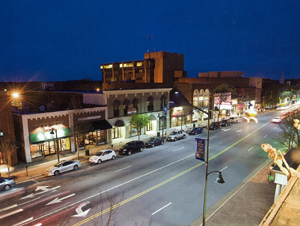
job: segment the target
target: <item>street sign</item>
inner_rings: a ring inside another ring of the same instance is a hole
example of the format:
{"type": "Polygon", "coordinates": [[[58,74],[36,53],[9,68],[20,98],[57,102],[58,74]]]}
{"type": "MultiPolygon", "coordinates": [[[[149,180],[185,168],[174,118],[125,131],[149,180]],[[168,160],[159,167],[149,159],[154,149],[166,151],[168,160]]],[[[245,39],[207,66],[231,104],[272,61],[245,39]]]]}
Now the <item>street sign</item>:
{"type": "Polygon", "coordinates": [[[199,138],[195,138],[195,150],[196,148],[195,154],[195,158],[199,160],[205,161],[205,139],[199,138]]]}

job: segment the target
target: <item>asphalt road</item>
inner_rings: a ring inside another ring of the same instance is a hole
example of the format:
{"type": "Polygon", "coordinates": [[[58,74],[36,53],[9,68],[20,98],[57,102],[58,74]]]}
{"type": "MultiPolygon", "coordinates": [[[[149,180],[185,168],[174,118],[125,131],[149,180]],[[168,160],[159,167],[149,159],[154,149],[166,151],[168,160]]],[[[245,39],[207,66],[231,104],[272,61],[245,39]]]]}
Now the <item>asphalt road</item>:
{"type": "MultiPolygon", "coordinates": [[[[41,178],[18,185],[18,189],[25,188],[27,192],[4,200],[0,200],[0,225],[101,225],[109,219],[117,225],[189,225],[203,213],[203,206],[205,167],[204,162],[195,159],[195,137],[207,138],[207,132],[194,136],[189,136],[185,139],[174,142],[166,142],[164,145],[146,149],[142,152],[127,156],[118,156],[115,160],[104,162],[98,165],[83,164],[79,170],[66,173],[55,177],[41,178]]],[[[218,184],[214,182],[217,175],[213,173],[208,176],[207,209],[227,194],[240,183],[259,166],[268,159],[267,154],[259,147],[263,143],[275,144],[276,140],[274,138],[279,131],[276,124],[269,123],[272,117],[280,112],[274,112],[264,112],[258,115],[258,123],[241,120],[237,123],[221,129],[210,131],[209,147],[209,171],[221,171],[226,184],[218,184]]]]}

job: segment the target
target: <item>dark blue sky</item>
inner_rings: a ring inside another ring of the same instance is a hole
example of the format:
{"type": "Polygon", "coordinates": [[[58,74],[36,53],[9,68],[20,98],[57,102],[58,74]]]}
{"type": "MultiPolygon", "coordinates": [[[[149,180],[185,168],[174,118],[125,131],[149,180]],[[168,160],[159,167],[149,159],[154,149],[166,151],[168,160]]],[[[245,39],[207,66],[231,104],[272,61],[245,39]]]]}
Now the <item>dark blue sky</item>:
{"type": "Polygon", "coordinates": [[[244,77],[257,77],[280,79],[283,72],[286,78],[299,78],[300,70],[300,14],[300,2],[296,0],[283,1],[279,0],[253,0],[249,1],[233,0],[165,0],[139,1],[103,0],[0,0],[0,81],[59,81],[88,78],[94,80],[101,80],[102,76],[99,68],[102,63],[107,63],[143,59],[143,55],[149,48],[149,41],[146,36],[151,35],[151,51],[161,51],[176,52],[185,55],[185,69],[189,77],[197,77],[199,72],[218,71],[230,71],[235,70],[244,71],[244,77]]]}

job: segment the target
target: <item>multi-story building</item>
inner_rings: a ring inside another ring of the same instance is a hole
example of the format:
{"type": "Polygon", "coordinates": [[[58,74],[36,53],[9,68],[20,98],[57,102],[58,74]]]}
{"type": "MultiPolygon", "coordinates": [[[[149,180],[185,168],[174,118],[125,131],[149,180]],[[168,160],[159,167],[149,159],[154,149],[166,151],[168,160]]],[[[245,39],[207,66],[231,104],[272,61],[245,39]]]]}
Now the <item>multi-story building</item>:
{"type": "Polygon", "coordinates": [[[144,60],[140,60],[112,63],[102,64],[100,68],[102,72],[103,83],[102,86],[103,90],[122,88],[124,83],[149,83],[151,84],[156,83],[173,84],[178,77],[186,77],[186,73],[184,70],[184,55],[182,54],[164,52],[152,52],[144,54],[144,60]]]}
{"type": "MultiPolygon", "coordinates": [[[[141,136],[147,134],[150,136],[156,135],[158,131],[166,129],[170,127],[170,123],[167,122],[170,120],[169,113],[169,104],[171,88],[156,88],[148,89],[132,89],[110,90],[104,90],[102,100],[105,100],[105,105],[107,105],[107,120],[113,127],[110,136],[110,142],[114,143],[117,140],[121,140],[136,136],[140,133],[141,136]],[[148,114],[150,117],[150,121],[146,127],[139,131],[134,125],[130,124],[130,116],[135,113],[142,114],[148,114]]],[[[99,104],[100,99],[92,96],[97,94],[89,94],[89,104],[99,104]]]]}

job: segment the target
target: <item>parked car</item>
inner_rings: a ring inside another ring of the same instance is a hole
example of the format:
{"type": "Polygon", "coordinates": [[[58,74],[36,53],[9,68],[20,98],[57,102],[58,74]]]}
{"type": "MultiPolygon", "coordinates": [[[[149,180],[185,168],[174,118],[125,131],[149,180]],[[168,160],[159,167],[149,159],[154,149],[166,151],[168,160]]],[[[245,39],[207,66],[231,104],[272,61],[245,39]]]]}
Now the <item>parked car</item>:
{"type": "Polygon", "coordinates": [[[229,119],[223,119],[221,122],[221,126],[225,127],[230,125],[230,123],[229,119]]]}
{"type": "Polygon", "coordinates": [[[204,131],[203,127],[196,127],[194,128],[187,134],[192,135],[196,135],[202,133],[204,131]]]}
{"type": "Polygon", "coordinates": [[[98,164],[102,163],[102,162],[107,160],[111,160],[115,159],[116,155],[116,154],[113,150],[109,149],[105,149],[107,150],[102,150],[95,155],[94,155],[89,158],[89,162],[92,163],[98,163],[98,164]]]}
{"type": "Polygon", "coordinates": [[[172,133],[168,135],[170,136],[167,136],[167,141],[177,141],[178,139],[182,139],[186,138],[186,134],[184,130],[178,130],[180,131],[176,131],[170,132],[172,133]]]}
{"type": "Polygon", "coordinates": [[[275,117],[273,118],[272,118],[271,122],[276,123],[281,123],[282,120],[281,117],[275,117]]]}
{"type": "Polygon", "coordinates": [[[131,155],[131,153],[136,152],[142,152],[145,146],[144,142],[142,141],[131,141],[127,143],[119,150],[119,154],[124,154],[131,155]]]}
{"type": "Polygon", "coordinates": [[[213,122],[210,126],[209,128],[212,130],[219,129],[221,128],[221,123],[219,122],[213,122]]]}
{"type": "Polygon", "coordinates": [[[9,190],[10,188],[15,186],[15,183],[14,179],[7,178],[1,177],[0,178],[0,190],[9,190]]]}
{"type": "Polygon", "coordinates": [[[46,175],[49,176],[56,176],[62,173],[73,170],[77,170],[81,165],[79,161],[78,160],[72,161],[74,160],[68,160],[66,161],[61,161],[55,165],[46,169],[46,175]]]}
{"type": "Polygon", "coordinates": [[[238,118],[233,116],[229,118],[229,120],[231,124],[236,123],[238,122],[238,118]]]}
{"type": "Polygon", "coordinates": [[[150,138],[146,143],[145,141],[145,146],[148,147],[153,147],[155,146],[164,144],[164,138],[160,137],[154,137],[150,138]]]}

